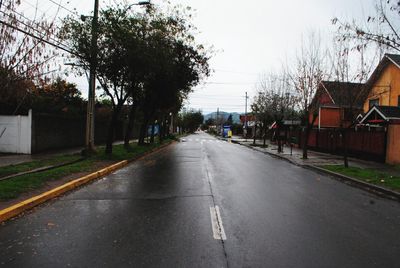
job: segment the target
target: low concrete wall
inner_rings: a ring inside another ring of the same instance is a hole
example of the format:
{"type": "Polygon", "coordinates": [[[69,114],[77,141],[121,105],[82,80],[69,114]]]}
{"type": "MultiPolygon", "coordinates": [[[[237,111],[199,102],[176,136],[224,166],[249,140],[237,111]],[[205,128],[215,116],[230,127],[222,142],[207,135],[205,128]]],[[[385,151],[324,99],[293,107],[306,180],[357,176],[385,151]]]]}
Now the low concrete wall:
{"type": "Polygon", "coordinates": [[[0,152],[7,153],[31,154],[31,134],[32,116],[32,112],[30,109],[28,116],[23,116],[19,115],[15,116],[0,116],[0,152]]]}
{"type": "MultiPolygon", "coordinates": [[[[35,113],[30,110],[28,116],[0,116],[0,152],[5,153],[9,153],[32,154],[50,150],[83,146],[85,142],[86,117],[82,116],[70,116],[47,114],[35,113]]],[[[109,119],[107,116],[95,118],[95,144],[105,144],[108,129],[109,119]]],[[[126,122],[119,121],[115,130],[115,139],[122,140],[126,122]]],[[[136,137],[138,132],[138,128],[136,124],[133,132],[136,137]]]]}

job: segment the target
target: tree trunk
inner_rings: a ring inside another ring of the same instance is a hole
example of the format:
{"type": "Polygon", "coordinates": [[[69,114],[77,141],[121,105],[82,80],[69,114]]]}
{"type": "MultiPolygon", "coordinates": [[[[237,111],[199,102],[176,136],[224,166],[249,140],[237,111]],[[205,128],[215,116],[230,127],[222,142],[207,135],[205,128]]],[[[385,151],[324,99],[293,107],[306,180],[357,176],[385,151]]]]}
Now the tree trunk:
{"type": "Polygon", "coordinates": [[[278,153],[282,153],[282,145],[281,141],[280,128],[280,124],[277,124],[277,137],[278,149],[278,153]]]}
{"type": "Polygon", "coordinates": [[[135,120],[136,110],[136,106],[134,105],[132,105],[131,109],[130,109],[128,125],[126,129],[124,140],[124,147],[127,149],[131,148],[130,147],[129,142],[132,135],[135,120]]]}
{"type": "Polygon", "coordinates": [[[265,121],[263,121],[262,134],[263,132],[263,147],[267,146],[266,145],[267,130],[267,126],[265,121]]]}
{"type": "Polygon", "coordinates": [[[112,146],[114,139],[114,134],[117,122],[118,122],[118,117],[119,117],[122,106],[122,104],[118,104],[114,110],[113,111],[113,112],[110,124],[108,130],[106,142],[105,154],[107,155],[111,155],[112,153],[112,146]]]}
{"type": "Polygon", "coordinates": [[[342,137],[343,149],[343,153],[344,167],[347,168],[349,167],[348,163],[347,148],[347,136],[346,129],[342,129],[342,137]]]}
{"type": "Polygon", "coordinates": [[[304,138],[302,142],[303,155],[303,159],[308,159],[308,142],[310,130],[309,124],[307,124],[305,131],[303,138],[304,136],[304,138]]]}
{"type": "Polygon", "coordinates": [[[163,115],[161,118],[159,130],[159,141],[161,144],[164,138],[165,132],[165,128],[166,124],[165,122],[165,118],[163,115]]]}
{"type": "Polygon", "coordinates": [[[154,121],[152,125],[151,132],[150,143],[154,143],[154,139],[155,129],[155,125],[154,121]]]}
{"type": "Polygon", "coordinates": [[[302,142],[303,150],[303,159],[308,159],[308,141],[310,133],[311,130],[317,117],[317,115],[315,114],[313,114],[312,122],[310,124],[309,119],[309,111],[306,111],[306,128],[305,132],[304,139],[302,142]]]}
{"type": "Polygon", "coordinates": [[[148,121],[149,121],[147,117],[145,116],[141,125],[139,139],[138,141],[138,145],[144,145],[145,143],[145,138],[147,129],[148,121]]]}
{"type": "Polygon", "coordinates": [[[256,143],[256,138],[257,126],[255,123],[253,130],[254,131],[253,136],[253,145],[257,144],[256,143]]]}

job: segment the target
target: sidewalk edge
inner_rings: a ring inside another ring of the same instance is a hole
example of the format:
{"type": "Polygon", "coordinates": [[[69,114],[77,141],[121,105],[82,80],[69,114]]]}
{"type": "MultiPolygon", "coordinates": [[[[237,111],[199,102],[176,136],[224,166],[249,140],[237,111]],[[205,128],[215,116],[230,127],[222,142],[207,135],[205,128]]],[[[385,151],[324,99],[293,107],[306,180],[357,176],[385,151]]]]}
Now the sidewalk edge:
{"type": "Polygon", "coordinates": [[[171,141],[151,150],[141,154],[128,160],[124,160],[111,165],[107,167],[69,182],[50,190],[43,193],[20,202],[2,210],[0,210],[0,223],[10,219],[20,214],[25,211],[29,210],[36,206],[48,201],[80,186],[88,183],[99,178],[109,174],[125,166],[129,163],[133,162],[143,157],[147,156],[168,146],[174,143],[176,141],[171,141]]]}
{"type": "Polygon", "coordinates": [[[358,187],[381,196],[388,197],[392,199],[400,201],[400,193],[397,192],[380,186],[376,185],[351,177],[338,173],[329,170],[313,165],[309,165],[305,164],[307,165],[303,165],[303,167],[310,169],[327,174],[328,175],[333,176],[343,181],[352,183],[354,185],[358,186],[358,187]]]}
{"type": "Polygon", "coordinates": [[[306,164],[301,164],[294,161],[286,157],[266,151],[262,150],[258,150],[257,148],[250,145],[243,144],[239,142],[235,142],[235,143],[246,147],[259,152],[270,155],[272,157],[284,160],[292,164],[305,168],[311,169],[315,171],[321,172],[339,179],[340,180],[352,183],[352,185],[356,187],[367,191],[383,197],[390,198],[390,199],[400,201],[400,193],[389,189],[359,180],[355,178],[344,175],[321,168],[314,165],[306,164]]]}

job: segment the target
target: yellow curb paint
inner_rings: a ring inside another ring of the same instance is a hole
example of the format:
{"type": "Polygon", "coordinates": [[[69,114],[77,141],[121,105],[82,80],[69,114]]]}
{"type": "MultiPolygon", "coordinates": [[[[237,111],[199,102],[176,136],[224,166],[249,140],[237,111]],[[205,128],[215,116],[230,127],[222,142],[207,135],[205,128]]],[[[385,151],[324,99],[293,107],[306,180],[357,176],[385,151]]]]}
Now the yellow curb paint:
{"type": "MultiPolygon", "coordinates": [[[[91,181],[109,174],[114,171],[127,165],[129,162],[127,159],[95,172],[74,180],[44,193],[33,197],[18,203],[0,211],[0,223],[16,216],[23,212],[58,196],[64,193],[74,189],[78,187],[91,181]]],[[[176,142],[172,142],[161,146],[146,153],[135,160],[135,161],[140,159],[154,152],[162,149],[176,142]]]]}
{"type": "Polygon", "coordinates": [[[49,200],[60,195],[77,187],[98,178],[108,174],[128,164],[128,160],[124,160],[105,168],[72,181],[39,195],[28,199],[2,210],[0,210],[0,222],[2,222],[16,216],[22,212],[32,208],[49,200]]]}

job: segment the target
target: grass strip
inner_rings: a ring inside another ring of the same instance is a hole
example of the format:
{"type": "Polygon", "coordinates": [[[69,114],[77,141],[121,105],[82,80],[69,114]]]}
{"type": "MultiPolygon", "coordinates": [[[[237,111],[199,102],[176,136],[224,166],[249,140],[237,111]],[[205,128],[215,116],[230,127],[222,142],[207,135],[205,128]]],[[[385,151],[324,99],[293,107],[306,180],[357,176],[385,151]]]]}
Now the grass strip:
{"type": "Polygon", "coordinates": [[[369,183],[388,188],[393,190],[400,191],[400,176],[395,176],[380,170],[369,168],[350,167],[346,168],[342,165],[325,165],[320,167],[340,174],[358,179],[369,183]]]}
{"type": "MultiPolygon", "coordinates": [[[[72,164],[41,172],[28,174],[2,181],[0,181],[0,201],[4,201],[16,198],[21,194],[29,191],[43,187],[48,181],[54,181],[75,173],[95,171],[96,167],[96,163],[107,161],[116,162],[133,158],[160,146],[160,143],[155,143],[153,144],[147,144],[142,146],[132,145],[130,150],[128,151],[124,149],[123,145],[114,145],[112,155],[105,155],[104,151],[104,147],[98,147],[97,153],[91,157],[81,161],[72,164]]],[[[172,139],[167,139],[162,143],[170,142],[172,139]]],[[[26,165],[30,167],[38,164],[26,165]]],[[[61,158],[65,160],[64,156],[59,158],[61,158]]]]}
{"type": "Polygon", "coordinates": [[[3,177],[24,172],[31,171],[40,168],[50,166],[60,165],[61,164],[70,162],[75,161],[81,158],[81,156],[77,155],[66,155],[62,156],[58,156],[51,158],[53,159],[38,160],[19,164],[0,167],[0,178],[3,177]]]}

